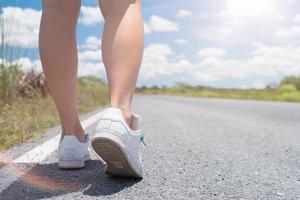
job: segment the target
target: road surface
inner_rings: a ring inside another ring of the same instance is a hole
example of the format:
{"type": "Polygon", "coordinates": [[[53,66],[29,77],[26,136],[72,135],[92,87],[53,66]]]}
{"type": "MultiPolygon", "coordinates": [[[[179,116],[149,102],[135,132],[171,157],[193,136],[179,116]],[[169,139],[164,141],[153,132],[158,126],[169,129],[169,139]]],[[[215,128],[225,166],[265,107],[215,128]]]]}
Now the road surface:
{"type": "MultiPolygon", "coordinates": [[[[144,179],[140,180],[108,177],[103,173],[103,164],[93,152],[93,161],[88,161],[85,168],[81,170],[59,170],[56,166],[56,154],[55,147],[57,140],[52,137],[58,133],[58,128],[49,130],[42,141],[33,142],[9,150],[6,155],[8,159],[12,157],[14,164],[4,165],[0,170],[0,199],[74,199],[187,199],[268,199],[272,200],[281,199],[300,200],[300,104],[269,102],[209,99],[185,97],[157,96],[136,96],[133,109],[143,117],[142,126],[144,130],[147,146],[142,148],[142,153],[144,165],[144,179]],[[26,156],[22,155],[27,152],[26,156]]],[[[95,119],[90,119],[97,111],[85,117],[85,124],[87,132],[92,135],[95,127],[95,119]]]]}

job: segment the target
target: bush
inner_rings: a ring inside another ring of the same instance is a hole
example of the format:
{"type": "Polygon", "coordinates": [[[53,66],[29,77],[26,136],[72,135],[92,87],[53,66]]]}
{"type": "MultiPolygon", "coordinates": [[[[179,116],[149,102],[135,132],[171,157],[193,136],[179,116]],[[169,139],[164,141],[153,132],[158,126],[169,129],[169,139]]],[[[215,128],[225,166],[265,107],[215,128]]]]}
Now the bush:
{"type": "Polygon", "coordinates": [[[13,100],[17,95],[17,90],[18,84],[20,79],[23,74],[18,68],[17,66],[7,66],[3,64],[1,64],[0,67],[0,98],[1,102],[8,102],[13,100]]]}
{"type": "Polygon", "coordinates": [[[27,73],[22,76],[17,87],[18,95],[18,96],[22,97],[31,98],[46,97],[48,93],[48,91],[44,74],[42,73],[36,73],[33,71],[28,73],[27,73]]]}
{"type": "Polygon", "coordinates": [[[78,79],[77,96],[77,102],[79,106],[79,112],[84,112],[89,111],[101,105],[105,105],[108,104],[109,100],[109,93],[107,85],[100,79],[96,77],[81,77],[78,79]]]}
{"type": "Polygon", "coordinates": [[[0,152],[16,144],[21,144],[29,139],[38,138],[39,134],[48,128],[52,127],[58,123],[58,118],[53,101],[49,98],[31,99],[27,99],[18,98],[8,104],[3,104],[0,108],[0,152]]]}
{"type": "Polygon", "coordinates": [[[0,65],[0,99],[2,103],[7,103],[11,102],[15,100],[19,97],[26,98],[32,98],[45,97],[48,91],[46,85],[45,76],[41,73],[37,73],[33,72],[25,73],[21,71],[17,65],[8,66],[4,65],[0,65]]]}
{"type": "Polygon", "coordinates": [[[293,92],[289,93],[285,93],[278,95],[277,100],[283,101],[294,102],[300,102],[300,92],[293,92]]]}
{"type": "MultiPolygon", "coordinates": [[[[36,78],[40,75],[34,75],[30,74],[24,77],[25,80],[28,79],[28,81],[24,81],[23,89],[21,90],[26,95],[18,95],[14,100],[3,103],[1,101],[0,110],[0,152],[5,149],[17,144],[21,144],[30,139],[38,138],[41,133],[48,128],[58,124],[59,120],[55,106],[55,105],[51,97],[47,95],[43,98],[39,95],[34,96],[30,95],[41,91],[33,88],[40,88],[40,81],[44,78],[36,78]]],[[[78,93],[77,97],[78,103],[78,112],[81,114],[91,111],[100,106],[107,104],[109,100],[109,94],[107,86],[101,79],[90,77],[79,78],[78,85],[78,93]]]]}
{"type": "Polygon", "coordinates": [[[291,84],[284,84],[280,86],[278,90],[279,91],[279,95],[280,94],[292,93],[297,92],[297,89],[295,85],[291,84]]]}
{"type": "Polygon", "coordinates": [[[16,61],[21,55],[21,49],[17,46],[13,45],[9,45],[9,41],[11,41],[11,31],[13,30],[14,22],[13,18],[5,18],[2,16],[0,16],[0,103],[4,103],[13,101],[18,94],[17,88],[21,77],[23,73],[19,68],[18,63],[17,65],[16,61]]]}
{"type": "Polygon", "coordinates": [[[297,89],[298,90],[300,90],[300,76],[296,77],[298,76],[288,76],[290,77],[285,77],[282,81],[280,85],[282,86],[283,85],[290,84],[294,85],[297,89]]]}

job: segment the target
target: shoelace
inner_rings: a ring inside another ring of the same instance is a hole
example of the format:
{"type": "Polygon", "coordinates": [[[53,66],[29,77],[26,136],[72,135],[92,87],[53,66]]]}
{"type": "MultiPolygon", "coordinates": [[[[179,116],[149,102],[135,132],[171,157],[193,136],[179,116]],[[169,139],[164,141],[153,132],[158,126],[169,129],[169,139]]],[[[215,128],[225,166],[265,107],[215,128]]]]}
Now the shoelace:
{"type": "Polygon", "coordinates": [[[141,142],[145,145],[143,146],[147,146],[145,142],[144,141],[144,135],[141,135],[140,138],[140,142],[141,142]]]}

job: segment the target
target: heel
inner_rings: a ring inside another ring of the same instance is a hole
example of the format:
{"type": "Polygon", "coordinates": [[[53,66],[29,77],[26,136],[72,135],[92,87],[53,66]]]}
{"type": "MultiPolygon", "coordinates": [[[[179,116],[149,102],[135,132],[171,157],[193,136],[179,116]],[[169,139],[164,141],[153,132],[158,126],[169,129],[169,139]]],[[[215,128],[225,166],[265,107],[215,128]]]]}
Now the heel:
{"type": "Polygon", "coordinates": [[[84,161],[72,160],[60,160],[58,163],[58,167],[62,169],[76,169],[83,168],[84,166],[84,161]]]}

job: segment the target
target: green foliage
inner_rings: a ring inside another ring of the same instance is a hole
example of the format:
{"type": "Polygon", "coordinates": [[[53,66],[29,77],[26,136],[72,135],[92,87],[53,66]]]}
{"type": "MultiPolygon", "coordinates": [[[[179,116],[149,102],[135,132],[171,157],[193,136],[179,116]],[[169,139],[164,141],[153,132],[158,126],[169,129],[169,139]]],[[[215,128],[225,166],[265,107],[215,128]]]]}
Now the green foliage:
{"type": "Polygon", "coordinates": [[[105,85],[106,83],[101,79],[97,77],[93,76],[86,76],[82,77],[79,77],[78,80],[79,84],[83,85],[84,84],[98,84],[105,85]]]}
{"type": "Polygon", "coordinates": [[[179,83],[174,86],[161,88],[157,87],[148,87],[144,86],[140,88],[138,88],[137,92],[145,94],[162,94],[167,95],[190,96],[200,97],[217,98],[222,98],[241,99],[260,100],[283,101],[300,102],[300,91],[297,91],[296,87],[292,84],[282,85],[278,89],[273,86],[269,88],[263,90],[251,89],[219,89],[202,86],[192,86],[188,84],[183,83],[179,83]]]}
{"type": "Polygon", "coordinates": [[[283,85],[290,85],[288,84],[294,85],[297,89],[298,90],[300,91],[300,76],[287,76],[289,77],[285,77],[282,81],[280,85],[282,86],[283,85]]]}
{"type": "Polygon", "coordinates": [[[295,85],[293,84],[282,84],[278,89],[279,94],[292,93],[298,92],[297,91],[297,89],[295,85]]]}
{"type": "Polygon", "coordinates": [[[300,92],[288,92],[290,93],[286,93],[280,94],[278,97],[277,95],[277,100],[281,101],[296,102],[300,102],[300,92]]]}
{"type": "Polygon", "coordinates": [[[20,97],[25,98],[36,98],[45,97],[48,91],[46,85],[45,79],[42,73],[37,73],[33,72],[25,73],[20,70],[19,66],[15,65],[9,66],[4,65],[0,65],[0,103],[7,103],[15,100],[20,97]]]}
{"type": "Polygon", "coordinates": [[[0,103],[12,101],[16,98],[17,94],[17,89],[18,82],[23,73],[19,69],[18,65],[15,61],[21,54],[21,47],[9,45],[9,43],[11,40],[10,36],[13,29],[14,23],[14,19],[5,19],[0,15],[0,103]]]}
{"type": "MultiPolygon", "coordinates": [[[[0,151],[8,148],[14,145],[23,143],[29,139],[38,137],[40,133],[58,123],[58,118],[54,104],[47,92],[46,82],[43,74],[38,74],[33,72],[25,73],[21,71],[16,60],[22,56],[21,54],[22,48],[13,45],[9,45],[12,41],[10,37],[14,24],[14,19],[3,19],[0,15],[0,128],[0,151]]],[[[100,79],[90,76],[92,77],[83,77],[78,79],[78,100],[78,108],[80,113],[84,113],[104,104],[108,103],[108,90],[104,82],[100,79]]]]}
{"type": "Polygon", "coordinates": [[[54,104],[50,98],[36,99],[28,99],[18,98],[8,104],[3,104],[0,108],[0,150],[8,148],[14,145],[23,143],[29,139],[33,138],[37,138],[40,132],[50,127],[54,126],[58,122],[58,118],[56,113],[54,104]]]}
{"type": "Polygon", "coordinates": [[[17,89],[18,95],[19,96],[23,98],[35,98],[46,97],[48,93],[48,91],[45,78],[43,73],[37,73],[33,71],[32,71],[22,75],[21,79],[17,82],[19,83],[16,89],[17,89]]]}
{"type": "Polygon", "coordinates": [[[78,80],[77,94],[78,98],[77,99],[79,107],[79,112],[84,112],[89,111],[100,105],[104,105],[108,103],[109,99],[109,92],[107,87],[102,80],[96,77],[80,77],[78,80]]]}
{"type": "MultiPolygon", "coordinates": [[[[55,126],[59,121],[55,107],[53,102],[49,95],[43,97],[40,95],[35,96],[35,98],[29,98],[26,96],[18,95],[13,100],[0,103],[0,151],[8,148],[14,145],[23,143],[29,139],[33,139],[38,138],[40,134],[48,128],[55,126]]],[[[82,114],[93,110],[98,107],[108,103],[109,97],[108,89],[102,80],[92,77],[79,78],[77,87],[78,91],[77,100],[79,113],[82,114]]]]}
{"type": "MultiPolygon", "coordinates": [[[[282,101],[296,102],[300,102],[300,91],[297,91],[296,85],[295,85],[291,83],[287,84],[281,84],[278,90],[279,95],[277,96],[277,100],[282,101]]],[[[284,79],[287,80],[289,79],[284,79]]]]}
{"type": "Polygon", "coordinates": [[[20,79],[22,75],[22,73],[18,68],[17,66],[6,66],[2,64],[0,66],[0,98],[1,102],[5,102],[13,100],[17,95],[17,90],[18,82],[20,79]]]}

